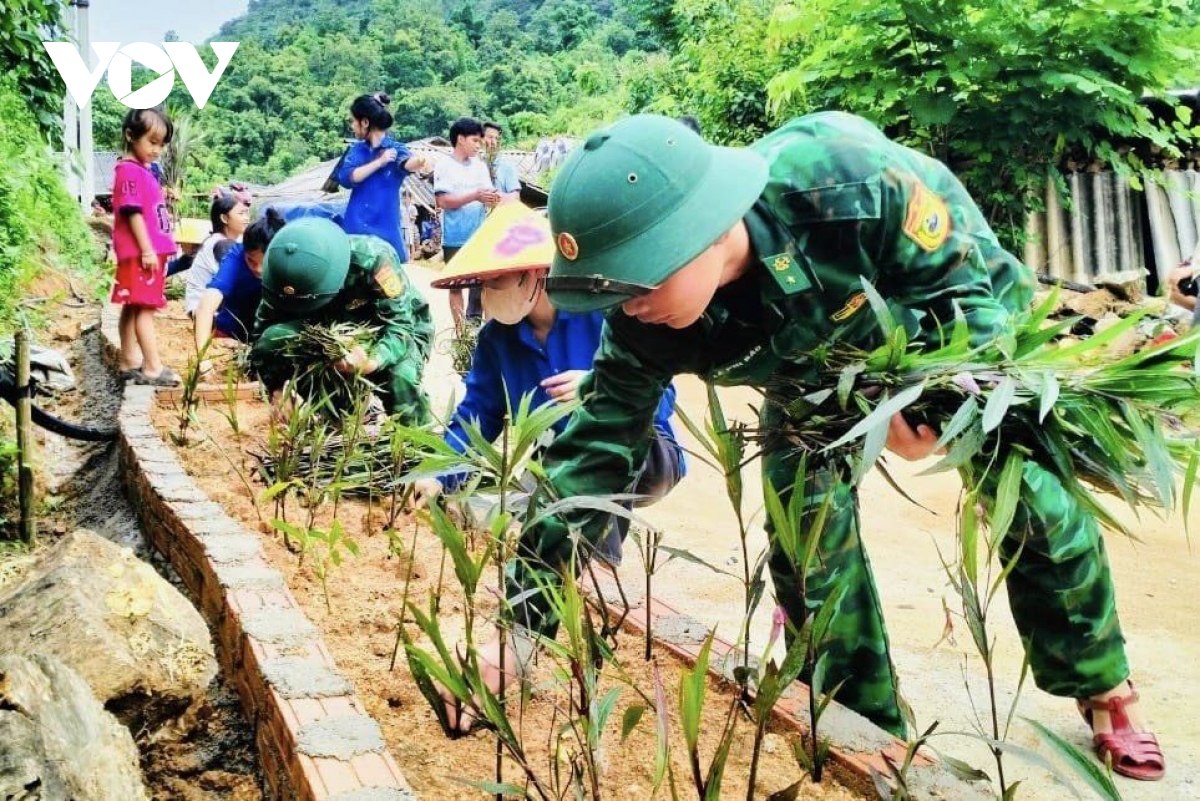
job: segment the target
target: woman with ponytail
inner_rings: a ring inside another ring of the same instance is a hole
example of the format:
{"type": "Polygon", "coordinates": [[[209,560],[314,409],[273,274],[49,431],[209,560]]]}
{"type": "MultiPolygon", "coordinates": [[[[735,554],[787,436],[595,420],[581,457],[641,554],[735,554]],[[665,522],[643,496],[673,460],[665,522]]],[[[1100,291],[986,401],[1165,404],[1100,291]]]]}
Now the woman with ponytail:
{"type": "Polygon", "coordinates": [[[344,220],[344,229],[349,234],[364,234],[377,236],[393,246],[403,262],[409,260],[403,236],[400,197],[402,184],[409,174],[428,171],[431,166],[424,156],[413,156],[406,146],[393,139],[388,132],[394,122],[388,107],[390,96],[381,92],[358,97],[351,105],[351,130],[359,141],[350,147],[336,173],[338,183],[352,190],[344,220]]]}

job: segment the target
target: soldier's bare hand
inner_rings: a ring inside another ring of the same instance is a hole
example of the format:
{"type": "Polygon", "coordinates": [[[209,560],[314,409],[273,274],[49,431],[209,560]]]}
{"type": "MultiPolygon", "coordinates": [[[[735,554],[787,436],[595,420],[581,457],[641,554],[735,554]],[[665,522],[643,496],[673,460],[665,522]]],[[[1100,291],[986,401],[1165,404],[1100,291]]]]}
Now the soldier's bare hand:
{"type": "Polygon", "coordinates": [[[435,478],[429,478],[413,481],[413,490],[410,500],[410,507],[415,510],[428,506],[444,490],[441,482],[435,478]]]}
{"type": "Polygon", "coordinates": [[[374,365],[362,346],[357,346],[343,358],[333,363],[333,368],[344,374],[351,374],[357,372],[368,374],[374,371],[374,365]]]}
{"type": "Polygon", "coordinates": [[[896,413],[891,417],[886,444],[888,449],[902,458],[911,461],[921,460],[933,454],[937,448],[938,434],[933,428],[925,424],[919,424],[914,430],[902,413],[896,413]]]}
{"type": "Polygon", "coordinates": [[[569,370],[557,374],[541,381],[540,385],[555,402],[563,403],[575,400],[578,396],[578,388],[581,380],[588,372],[583,370],[569,370]]]}
{"type": "MultiPolygon", "coordinates": [[[[478,647],[477,656],[481,677],[488,690],[494,694],[500,691],[501,681],[500,662],[501,638],[496,637],[478,647]]],[[[467,709],[448,689],[439,686],[439,691],[445,705],[450,728],[463,733],[469,732],[476,718],[471,710],[467,709]]],[[[517,671],[518,655],[511,645],[506,643],[505,661],[507,677],[506,685],[519,680],[517,671]]]]}

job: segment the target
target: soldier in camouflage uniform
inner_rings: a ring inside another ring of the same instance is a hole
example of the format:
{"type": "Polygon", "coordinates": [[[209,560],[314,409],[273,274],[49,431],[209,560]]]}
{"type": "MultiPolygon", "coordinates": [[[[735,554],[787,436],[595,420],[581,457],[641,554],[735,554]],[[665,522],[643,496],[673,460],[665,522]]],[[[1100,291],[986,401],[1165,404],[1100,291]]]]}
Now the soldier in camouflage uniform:
{"type": "Polygon", "coordinates": [[[324,219],[306,218],[285,226],[266,250],[263,271],[263,296],[256,318],[256,343],[251,354],[251,362],[274,398],[285,382],[295,374],[295,366],[283,357],[282,343],[308,324],[347,322],[375,325],[382,331],[370,349],[357,348],[334,366],[345,372],[360,371],[379,387],[379,396],[387,412],[410,425],[422,425],[431,421],[429,401],[420,384],[433,339],[432,318],[426,301],[406,277],[393,246],[373,235],[346,235],[336,224],[324,219]]]}
{"type": "MultiPolygon", "coordinates": [[[[761,416],[765,431],[782,419],[783,407],[816,378],[813,354],[837,342],[872,350],[883,341],[862,289],[864,278],[876,287],[914,340],[927,339],[961,311],[977,344],[1005,332],[1011,314],[1031,303],[1033,273],[1001,247],[972,199],[944,165],[891,141],[865,120],[837,112],[800,117],[746,149],[712,148],[676,122],[648,115],[629,118],[590,136],[567,160],[552,186],[549,216],[558,249],[546,286],[556,307],[576,312],[613,307],[590,375],[580,387],[581,407],[546,456],[547,471],[558,497],[602,495],[627,487],[631,468],[645,458],[649,423],[664,387],[677,373],[693,373],[718,385],[751,385],[769,390],[761,416]]],[[[1116,769],[1142,779],[1162,776],[1162,755],[1134,707],[1107,559],[1096,520],[1060,489],[1053,474],[1027,461],[1020,506],[1003,550],[1006,561],[1023,548],[1008,581],[1012,609],[1038,685],[1052,694],[1086,700],[1116,769]]],[[[860,536],[858,498],[847,464],[828,459],[808,465],[805,532],[827,493],[834,497],[813,568],[803,581],[771,535],[770,567],[777,597],[795,628],[844,586],[831,625],[826,686],[845,681],[836,698],[895,734],[905,734],[880,603],[860,536]]],[[[568,568],[575,556],[569,530],[578,528],[590,542],[598,536],[598,514],[581,511],[543,521],[522,533],[521,558],[510,565],[509,592],[518,626],[549,633],[555,625],[542,594],[529,591],[568,568]]],[[[937,435],[928,425],[911,426],[899,414],[891,421],[887,447],[906,459],[924,458],[936,447],[937,435]]],[[[763,454],[764,478],[788,504],[799,457],[779,448],[763,454]]],[[[492,666],[501,646],[493,641],[480,650],[492,666]]]]}

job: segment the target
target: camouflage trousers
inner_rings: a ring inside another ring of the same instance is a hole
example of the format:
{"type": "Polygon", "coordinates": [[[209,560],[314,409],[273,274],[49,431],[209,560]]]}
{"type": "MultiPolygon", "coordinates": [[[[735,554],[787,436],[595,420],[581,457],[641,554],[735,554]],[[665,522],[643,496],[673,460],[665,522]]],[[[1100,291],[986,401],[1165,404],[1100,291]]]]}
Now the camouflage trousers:
{"type": "MultiPolygon", "coordinates": [[[[1075,698],[1097,694],[1120,684],[1129,674],[1116,608],[1111,574],[1096,518],[1066,495],[1055,477],[1037,464],[1025,463],[1022,489],[1023,497],[1001,551],[1005,564],[1020,549],[1018,561],[1006,580],[1011,609],[1037,685],[1050,694],[1075,698]]],[[[847,482],[845,469],[827,465],[809,473],[804,482],[805,499],[799,532],[809,532],[827,494],[832,494],[830,510],[812,562],[803,580],[768,525],[771,548],[769,563],[777,599],[795,629],[829,600],[838,599],[826,637],[817,648],[827,661],[824,685],[827,690],[845,680],[835,699],[903,738],[905,731],[879,598],[861,538],[857,489],[847,482]]],[[[764,455],[764,478],[780,495],[786,509],[795,483],[798,459],[777,452],[764,455]]]]}
{"type": "Polygon", "coordinates": [[[414,426],[424,426],[433,421],[429,399],[421,385],[425,359],[414,353],[411,358],[407,358],[370,376],[371,380],[380,385],[380,397],[386,411],[405,425],[414,426]]]}

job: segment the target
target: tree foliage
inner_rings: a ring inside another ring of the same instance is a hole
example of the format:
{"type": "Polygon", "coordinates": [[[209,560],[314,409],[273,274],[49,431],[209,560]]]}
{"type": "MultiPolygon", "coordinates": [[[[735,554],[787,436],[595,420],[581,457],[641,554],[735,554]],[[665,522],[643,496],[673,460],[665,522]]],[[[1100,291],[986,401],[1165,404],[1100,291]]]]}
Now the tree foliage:
{"type": "Polygon", "coordinates": [[[0,334],[11,332],[19,320],[21,303],[28,295],[28,287],[50,265],[71,269],[78,275],[86,275],[94,269],[95,256],[92,251],[91,237],[83,221],[81,210],[65,189],[59,160],[51,151],[45,139],[45,128],[38,122],[23,86],[11,75],[0,75],[0,162],[7,166],[0,173],[0,334]]]}
{"type": "Polygon", "coordinates": [[[869,117],[893,136],[950,164],[980,203],[995,228],[1010,245],[1019,238],[1026,208],[1037,205],[1047,175],[1067,157],[1085,163],[1094,159],[1129,173],[1141,167],[1148,152],[1128,145],[1141,142],[1161,149],[1191,141],[1194,130],[1186,107],[1157,120],[1140,100],[1146,93],[1160,94],[1172,87],[1184,68],[1193,74],[1196,51],[1186,43],[1196,25],[1196,10],[1190,0],[1013,0],[1004,3],[969,0],[812,0],[777,5],[771,24],[773,43],[789,52],[788,65],[769,82],[772,115],[777,118],[817,109],[841,109],[869,117]]]}
{"type": "MultiPolygon", "coordinates": [[[[546,133],[582,133],[623,113],[627,105],[626,78],[639,70],[655,40],[648,27],[633,15],[629,0],[586,2],[579,0],[485,0],[481,2],[410,0],[252,0],[246,15],[223,26],[214,39],[242,42],[206,107],[190,116],[204,140],[193,150],[193,187],[234,178],[269,184],[305,167],[339,155],[349,134],[348,109],[356,95],[381,90],[392,95],[393,134],[404,141],[447,133],[451,122],[465,114],[499,121],[508,130],[508,142],[531,144],[533,138],[546,133]]],[[[98,144],[119,147],[119,122],[124,109],[105,92],[95,93],[98,144]]],[[[178,84],[171,100],[191,108],[187,95],[178,84]]]]}
{"type": "Polygon", "coordinates": [[[42,45],[42,41],[60,38],[63,30],[63,4],[54,0],[6,0],[0,10],[0,74],[12,76],[23,89],[31,109],[45,137],[50,138],[61,129],[62,97],[62,82],[42,45]]]}

